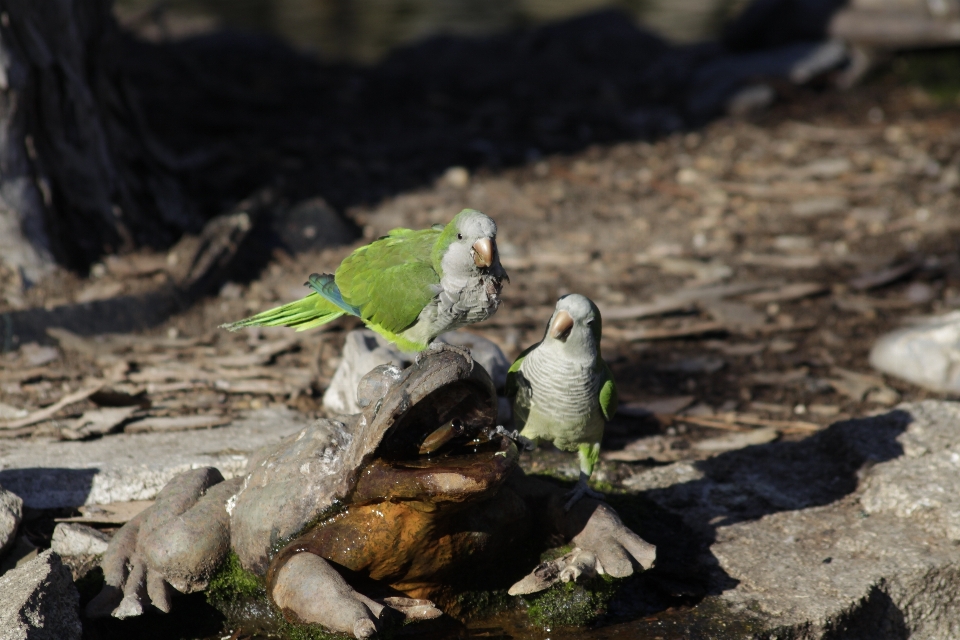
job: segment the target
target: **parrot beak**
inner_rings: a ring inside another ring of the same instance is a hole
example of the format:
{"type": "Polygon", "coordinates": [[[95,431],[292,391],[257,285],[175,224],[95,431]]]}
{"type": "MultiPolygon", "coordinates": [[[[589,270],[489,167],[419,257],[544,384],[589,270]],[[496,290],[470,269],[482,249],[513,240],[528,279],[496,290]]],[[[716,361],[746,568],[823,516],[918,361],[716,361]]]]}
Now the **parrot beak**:
{"type": "Polygon", "coordinates": [[[567,311],[561,310],[556,315],[551,325],[549,333],[552,338],[564,341],[569,335],[574,323],[573,319],[567,311]]]}
{"type": "Polygon", "coordinates": [[[495,248],[493,241],[489,238],[483,238],[474,243],[473,248],[473,256],[476,266],[481,267],[490,267],[493,263],[495,248]]]}

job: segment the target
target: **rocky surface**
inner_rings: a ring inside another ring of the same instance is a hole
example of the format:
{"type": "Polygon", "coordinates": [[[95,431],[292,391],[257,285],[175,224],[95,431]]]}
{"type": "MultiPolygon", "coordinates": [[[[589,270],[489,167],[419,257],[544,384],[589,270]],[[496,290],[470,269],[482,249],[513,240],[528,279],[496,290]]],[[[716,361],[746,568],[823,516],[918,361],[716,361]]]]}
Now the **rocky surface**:
{"type": "Polygon", "coordinates": [[[838,423],[800,442],[781,442],[742,449],[694,464],[681,462],[636,475],[626,483],[632,488],[642,490],[660,506],[678,515],[704,541],[702,559],[712,565],[710,592],[734,611],[760,618],[763,638],[915,638],[946,639],[960,637],[960,546],[960,440],[955,433],[960,414],[959,403],[927,401],[902,405],[878,416],[838,423]]]}
{"type": "Polygon", "coordinates": [[[925,318],[913,326],[906,327],[881,336],[870,352],[870,363],[879,370],[931,390],[950,393],[960,392],[960,312],[956,311],[939,316],[925,318]]]}
{"type": "Polygon", "coordinates": [[[14,542],[22,517],[22,509],[23,503],[22,499],[13,493],[0,487],[0,557],[4,554],[14,542]]]}
{"type": "Polygon", "coordinates": [[[34,560],[3,575],[0,579],[0,632],[1,640],[72,640],[81,638],[81,625],[79,617],[79,595],[69,572],[57,554],[51,551],[46,551],[34,560]]]}
{"type": "Polygon", "coordinates": [[[60,523],[55,526],[51,541],[51,549],[61,556],[99,555],[105,552],[109,543],[111,536],[89,526],[78,523],[60,523]]]}
{"type": "Polygon", "coordinates": [[[60,556],[65,566],[69,569],[74,580],[79,580],[97,566],[111,539],[110,535],[92,527],[79,523],[58,523],[55,528],[50,543],[50,549],[60,556]]]}
{"type": "Polygon", "coordinates": [[[167,433],[122,434],[103,439],[85,442],[6,441],[0,444],[0,483],[21,497],[25,505],[34,508],[54,508],[135,500],[151,500],[171,478],[188,469],[209,466],[217,467],[228,479],[243,471],[250,454],[264,445],[274,442],[310,422],[307,418],[287,408],[255,410],[228,426],[216,429],[167,433]]]}

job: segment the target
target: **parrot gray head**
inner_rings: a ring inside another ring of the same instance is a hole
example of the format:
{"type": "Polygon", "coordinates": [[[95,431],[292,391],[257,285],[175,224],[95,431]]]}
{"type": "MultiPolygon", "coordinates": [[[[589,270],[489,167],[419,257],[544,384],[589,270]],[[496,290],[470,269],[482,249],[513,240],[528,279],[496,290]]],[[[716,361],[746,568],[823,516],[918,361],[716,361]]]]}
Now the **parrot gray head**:
{"type": "Polygon", "coordinates": [[[543,343],[557,345],[568,353],[594,358],[598,355],[602,328],[600,312],[595,304],[588,298],[579,294],[568,294],[559,299],[546,331],[543,343]]]}
{"type": "Polygon", "coordinates": [[[442,254],[440,262],[443,274],[458,277],[474,276],[478,272],[509,280],[505,271],[501,265],[496,244],[497,225],[491,218],[476,210],[464,209],[446,226],[438,244],[442,254]]]}

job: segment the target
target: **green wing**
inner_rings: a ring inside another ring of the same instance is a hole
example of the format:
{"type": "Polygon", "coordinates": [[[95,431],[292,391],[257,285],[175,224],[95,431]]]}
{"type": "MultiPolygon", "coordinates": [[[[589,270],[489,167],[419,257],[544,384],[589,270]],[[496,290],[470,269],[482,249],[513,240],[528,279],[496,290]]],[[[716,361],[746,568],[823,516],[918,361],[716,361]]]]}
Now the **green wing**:
{"type": "Polygon", "coordinates": [[[516,397],[519,386],[518,380],[520,367],[524,359],[531,351],[537,347],[540,343],[536,343],[523,351],[517,358],[508,370],[505,385],[505,395],[512,400],[516,397]]]}
{"type": "Polygon", "coordinates": [[[506,397],[510,400],[513,412],[514,427],[519,430],[523,430],[529,417],[530,409],[532,402],[532,390],[529,383],[520,370],[524,358],[540,344],[536,343],[522,352],[508,370],[505,388],[506,397]]]}
{"type": "Polygon", "coordinates": [[[425,306],[436,296],[439,285],[439,276],[430,262],[432,248],[441,234],[435,229],[416,231],[405,229],[394,229],[385,236],[351,253],[337,269],[335,279],[344,300],[349,304],[359,308],[363,319],[393,333],[400,333],[413,324],[425,306]]]}
{"type": "Polygon", "coordinates": [[[606,362],[599,358],[601,368],[602,382],[599,397],[600,406],[606,420],[611,420],[616,412],[618,405],[618,393],[612,372],[606,362]]]}

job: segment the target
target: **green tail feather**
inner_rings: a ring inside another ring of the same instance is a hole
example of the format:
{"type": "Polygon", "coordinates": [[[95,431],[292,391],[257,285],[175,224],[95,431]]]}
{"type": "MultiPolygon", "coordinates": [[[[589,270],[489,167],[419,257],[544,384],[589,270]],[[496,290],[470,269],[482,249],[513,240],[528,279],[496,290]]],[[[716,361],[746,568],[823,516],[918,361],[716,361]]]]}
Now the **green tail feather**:
{"type": "Polygon", "coordinates": [[[220,327],[233,331],[255,326],[284,326],[294,328],[297,332],[313,328],[329,322],[343,316],[345,312],[330,302],[322,298],[314,292],[304,298],[232,323],[224,324],[220,327]]]}

